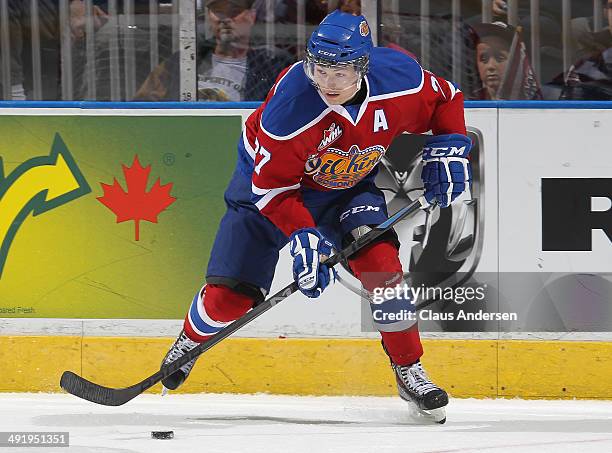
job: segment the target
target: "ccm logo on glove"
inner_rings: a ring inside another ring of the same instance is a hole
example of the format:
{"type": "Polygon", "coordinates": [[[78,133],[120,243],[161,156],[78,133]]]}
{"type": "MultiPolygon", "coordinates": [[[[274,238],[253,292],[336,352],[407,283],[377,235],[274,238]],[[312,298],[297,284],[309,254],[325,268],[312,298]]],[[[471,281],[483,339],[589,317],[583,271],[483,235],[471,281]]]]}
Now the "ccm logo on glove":
{"type": "Polygon", "coordinates": [[[424,185],[426,200],[431,204],[436,204],[441,207],[446,207],[463,193],[469,191],[472,178],[471,166],[468,158],[472,145],[470,138],[461,134],[448,134],[429,137],[423,149],[423,169],[421,175],[424,185]]]}
{"type": "Polygon", "coordinates": [[[452,156],[467,157],[469,154],[470,148],[464,146],[459,148],[455,147],[425,147],[423,150],[423,158],[436,157],[448,157],[452,156]]]}

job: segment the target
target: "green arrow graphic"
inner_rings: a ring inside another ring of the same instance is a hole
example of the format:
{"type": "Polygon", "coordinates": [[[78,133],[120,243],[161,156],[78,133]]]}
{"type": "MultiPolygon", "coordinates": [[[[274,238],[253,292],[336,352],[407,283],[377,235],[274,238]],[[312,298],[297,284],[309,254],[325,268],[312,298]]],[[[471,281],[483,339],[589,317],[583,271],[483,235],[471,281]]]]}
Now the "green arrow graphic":
{"type": "Polygon", "coordinates": [[[10,246],[19,228],[30,212],[36,216],[91,192],[91,189],[59,134],[56,134],[49,156],[41,156],[32,158],[21,164],[4,179],[3,174],[3,163],[0,156],[0,238],[1,242],[0,251],[0,279],[7,258],[10,246]]]}

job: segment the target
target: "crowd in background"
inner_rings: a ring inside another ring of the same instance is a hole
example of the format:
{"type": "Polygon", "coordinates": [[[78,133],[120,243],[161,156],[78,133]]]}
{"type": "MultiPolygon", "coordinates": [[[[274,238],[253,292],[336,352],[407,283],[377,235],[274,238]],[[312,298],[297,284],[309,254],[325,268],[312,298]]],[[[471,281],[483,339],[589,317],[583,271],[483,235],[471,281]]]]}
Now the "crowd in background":
{"type": "MultiPolygon", "coordinates": [[[[428,69],[458,85],[469,100],[519,99],[574,100],[612,100],[612,0],[601,0],[601,11],[594,10],[594,1],[571,1],[571,20],[564,25],[561,2],[557,0],[540,0],[536,60],[531,35],[535,19],[530,14],[530,0],[518,0],[518,21],[509,26],[508,5],[504,0],[460,0],[460,18],[452,14],[452,0],[429,0],[427,17],[422,16],[422,1],[378,0],[378,45],[392,47],[417,59],[428,69]],[[490,1],[491,11],[484,23],[482,1],[490,1]],[[569,25],[569,40],[562,39],[563,29],[569,25]],[[594,12],[604,19],[598,28],[594,12]],[[423,34],[425,20],[427,35],[423,34]]],[[[37,13],[29,0],[2,0],[6,7],[0,9],[0,26],[2,74],[0,96],[12,100],[100,100],[176,101],[180,99],[183,66],[177,36],[178,2],[161,1],[152,9],[150,0],[117,0],[115,12],[108,0],[92,0],[91,10],[86,14],[88,3],[82,0],[66,0],[63,13],[57,0],[37,0],[37,13]],[[70,54],[70,78],[66,77],[66,39],[70,54]],[[37,14],[37,26],[33,28],[32,14],[37,14]]],[[[317,24],[331,11],[337,8],[352,14],[363,14],[360,0],[196,0],[195,16],[197,101],[261,101],[283,68],[302,58],[305,40],[317,24]]]]}

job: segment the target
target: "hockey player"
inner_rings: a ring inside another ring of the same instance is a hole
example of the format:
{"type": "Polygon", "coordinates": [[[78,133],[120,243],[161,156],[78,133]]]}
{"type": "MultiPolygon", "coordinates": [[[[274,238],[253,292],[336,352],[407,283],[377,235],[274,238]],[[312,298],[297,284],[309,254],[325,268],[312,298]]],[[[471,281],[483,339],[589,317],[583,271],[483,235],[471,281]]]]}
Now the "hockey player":
{"type": "MultiPolygon", "coordinates": [[[[394,138],[404,132],[419,134],[432,133],[423,152],[424,198],[445,208],[469,187],[471,175],[468,158],[471,142],[466,135],[462,93],[451,83],[423,69],[414,59],[393,49],[373,47],[370,30],[365,18],[335,11],[324,19],[308,41],[306,58],[283,71],[264,102],[247,120],[238,145],[238,163],[225,194],[227,211],[221,221],[209,261],[205,285],[195,296],[186,317],[183,330],[162,363],[170,363],[246,313],[269,291],[280,249],[289,242],[294,276],[302,294],[315,299],[334,279],[334,272],[322,262],[323,257],[331,255],[332,247],[339,249],[387,218],[385,198],[374,182],[378,164],[394,138]]],[[[419,360],[423,352],[417,327],[404,321],[375,324],[381,333],[383,347],[390,359],[400,396],[440,422],[445,421],[444,407],[448,402],[447,394],[428,378],[419,360]]],[[[392,230],[348,259],[350,268],[368,291],[398,285],[403,275],[397,235],[392,230]]],[[[194,364],[193,360],[162,382],[167,389],[176,389],[187,378],[194,364]]]]}

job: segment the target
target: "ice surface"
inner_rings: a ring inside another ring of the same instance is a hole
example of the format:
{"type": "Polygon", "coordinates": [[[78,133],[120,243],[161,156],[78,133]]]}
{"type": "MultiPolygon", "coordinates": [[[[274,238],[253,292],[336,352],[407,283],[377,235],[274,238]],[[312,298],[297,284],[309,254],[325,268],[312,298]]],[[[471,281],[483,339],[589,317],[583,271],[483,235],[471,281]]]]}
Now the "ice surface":
{"type": "Polygon", "coordinates": [[[0,431],[69,431],[71,448],[18,448],[2,449],[10,453],[29,451],[39,453],[43,451],[112,453],[127,452],[201,453],[259,452],[308,453],[331,452],[363,453],[386,452],[573,452],[612,452],[612,401],[451,400],[447,413],[448,419],[446,425],[420,425],[409,418],[406,405],[398,398],[370,397],[302,397],[259,395],[171,395],[167,396],[143,395],[121,407],[103,407],[63,394],[0,394],[0,431]],[[174,440],[154,440],[149,437],[152,430],[174,430],[174,440]]]}

